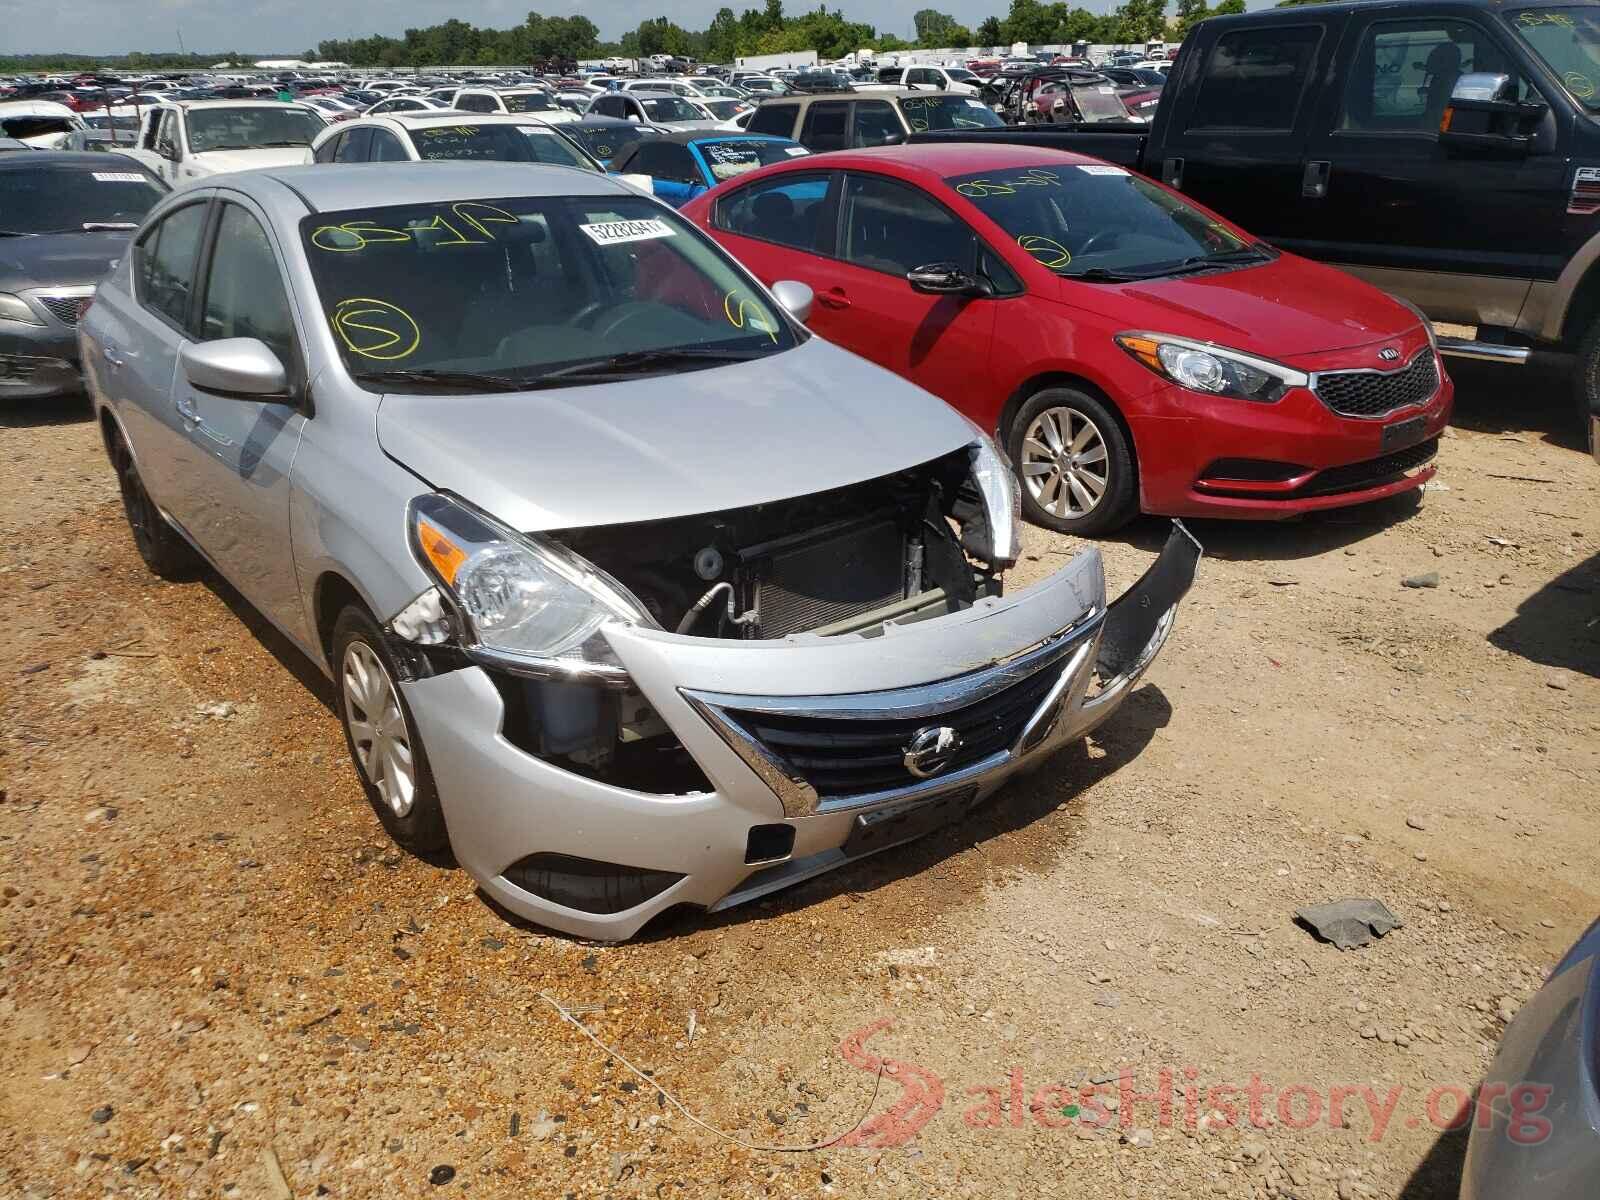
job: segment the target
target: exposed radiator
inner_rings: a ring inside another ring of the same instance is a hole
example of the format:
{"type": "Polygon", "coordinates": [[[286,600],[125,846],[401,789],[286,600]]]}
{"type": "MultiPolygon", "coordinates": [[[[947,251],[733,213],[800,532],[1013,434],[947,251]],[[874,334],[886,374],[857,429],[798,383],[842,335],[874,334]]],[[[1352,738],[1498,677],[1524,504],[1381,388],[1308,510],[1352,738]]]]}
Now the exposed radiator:
{"type": "Polygon", "coordinates": [[[884,606],[907,595],[909,585],[915,585],[904,526],[898,520],[879,517],[840,523],[740,551],[741,594],[760,614],[752,636],[771,639],[816,628],[884,606]]]}

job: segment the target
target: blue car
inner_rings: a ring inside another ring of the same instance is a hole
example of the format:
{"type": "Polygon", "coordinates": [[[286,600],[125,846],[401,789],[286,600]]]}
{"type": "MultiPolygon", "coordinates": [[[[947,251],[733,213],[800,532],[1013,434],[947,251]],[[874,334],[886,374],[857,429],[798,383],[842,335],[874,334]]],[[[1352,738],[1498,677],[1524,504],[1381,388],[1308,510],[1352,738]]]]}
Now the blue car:
{"type": "Polygon", "coordinates": [[[668,134],[637,142],[615,160],[609,168],[610,173],[627,176],[642,184],[646,179],[654,196],[675,207],[729,179],[760,167],[810,153],[796,141],[785,137],[716,130],[698,130],[668,134]]]}

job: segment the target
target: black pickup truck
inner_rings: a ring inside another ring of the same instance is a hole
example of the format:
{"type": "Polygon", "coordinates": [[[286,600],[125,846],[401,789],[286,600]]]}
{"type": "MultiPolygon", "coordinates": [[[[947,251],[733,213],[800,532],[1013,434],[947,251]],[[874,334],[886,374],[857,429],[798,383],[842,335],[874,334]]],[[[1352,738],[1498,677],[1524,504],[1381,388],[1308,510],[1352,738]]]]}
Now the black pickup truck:
{"type": "Polygon", "coordinates": [[[1187,38],[1148,129],[1121,125],[955,130],[913,135],[912,141],[1010,139],[1091,154],[1158,178],[1285,249],[1340,266],[1415,304],[1436,321],[1477,327],[1475,340],[1440,338],[1449,354],[1523,364],[1538,350],[1571,353],[1581,413],[1600,412],[1600,2],[1475,0],[1360,0],[1290,7],[1205,20],[1187,38]]]}

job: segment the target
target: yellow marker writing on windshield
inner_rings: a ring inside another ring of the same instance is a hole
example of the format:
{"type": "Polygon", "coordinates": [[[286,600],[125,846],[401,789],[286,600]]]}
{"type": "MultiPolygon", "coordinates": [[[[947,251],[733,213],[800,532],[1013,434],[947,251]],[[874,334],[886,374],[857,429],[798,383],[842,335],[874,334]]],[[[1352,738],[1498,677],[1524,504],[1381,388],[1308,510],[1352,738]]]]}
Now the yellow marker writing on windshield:
{"type": "Polygon", "coordinates": [[[417,349],[421,341],[421,330],[411,315],[397,305],[383,300],[357,297],[340,301],[329,319],[333,329],[350,352],[359,356],[380,361],[393,361],[407,357],[417,349]]]}
{"type": "Polygon", "coordinates": [[[755,304],[751,298],[736,289],[727,293],[724,298],[724,311],[727,319],[735,328],[742,329],[748,327],[766,333],[775,344],[778,340],[777,330],[761,308],[755,304]]]}
{"type": "Polygon", "coordinates": [[[1071,261],[1071,255],[1067,248],[1056,240],[1040,235],[1024,234],[1018,236],[1017,241],[1020,247],[1047,268],[1057,268],[1067,266],[1071,261]]]}

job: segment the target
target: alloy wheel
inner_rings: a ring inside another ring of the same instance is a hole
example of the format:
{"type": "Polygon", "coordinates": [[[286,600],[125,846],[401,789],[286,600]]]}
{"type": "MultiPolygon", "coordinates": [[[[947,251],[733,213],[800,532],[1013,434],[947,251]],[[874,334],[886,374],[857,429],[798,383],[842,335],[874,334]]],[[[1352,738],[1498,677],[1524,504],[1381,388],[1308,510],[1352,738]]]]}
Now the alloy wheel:
{"type": "Polygon", "coordinates": [[[1041,411],[1027,428],[1023,439],[1021,474],[1032,498],[1046,512],[1061,519],[1081,519],[1096,508],[1107,492],[1110,471],[1105,437],[1092,419],[1073,407],[1056,407],[1041,411]]]}
{"type": "Polygon", "coordinates": [[[403,818],[410,814],[416,795],[416,779],[413,752],[398,693],[390,675],[375,652],[364,642],[356,639],[346,647],[341,672],[345,716],[356,758],[364,774],[396,816],[403,818]]]}

